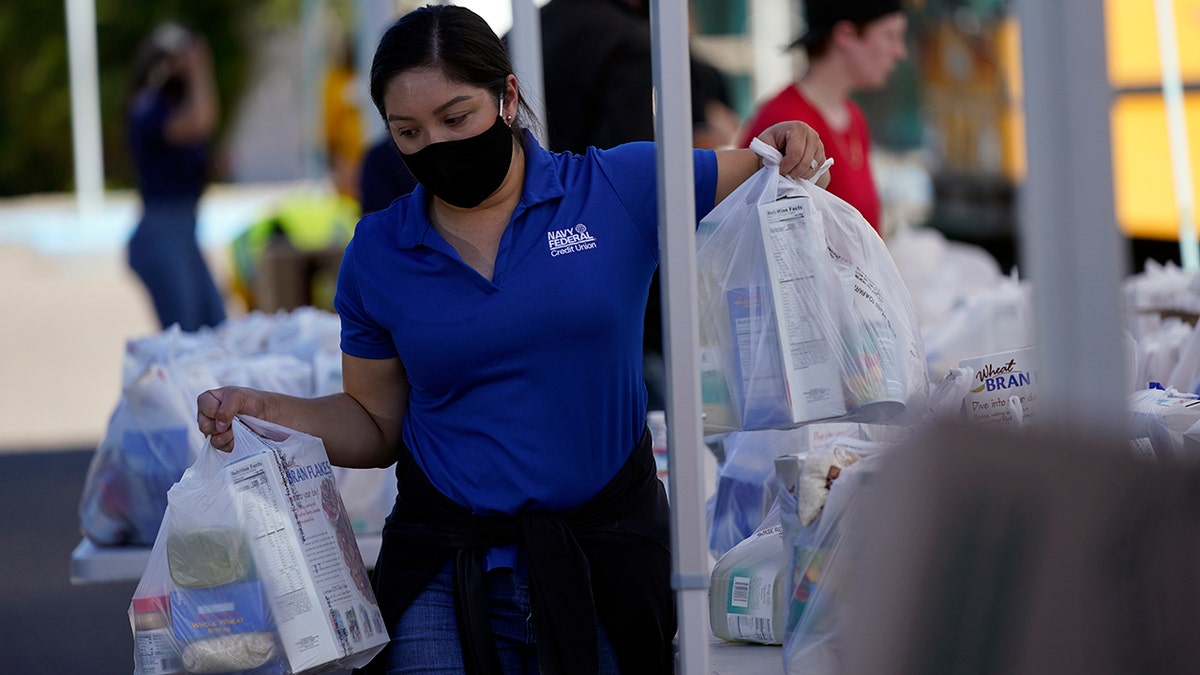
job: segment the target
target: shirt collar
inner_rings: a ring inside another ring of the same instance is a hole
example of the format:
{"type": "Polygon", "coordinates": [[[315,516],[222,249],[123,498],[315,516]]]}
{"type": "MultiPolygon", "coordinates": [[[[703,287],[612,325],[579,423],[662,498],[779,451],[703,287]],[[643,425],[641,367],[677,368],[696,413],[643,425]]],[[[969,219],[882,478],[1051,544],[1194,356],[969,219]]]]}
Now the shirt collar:
{"type": "Polygon", "coordinates": [[[432,228],[425,206],[427,202],[427,193],[423,185],[418,183],[406,199],[402,199],[394,205],[399,207],[396,216],[396,244],[399,249],[410,249],[418,247],[423,242],[426,232],[432,228]]]}
{"type": "Polygon", "coordinates": [[[522,142],[525,150],[526,162],[525,182],[522,197],[518,209],[527,208],[540,203],[564,196],[566,192],[557,169],[555,155],[543,148],[528,129],[522,129],[522,142]]]}

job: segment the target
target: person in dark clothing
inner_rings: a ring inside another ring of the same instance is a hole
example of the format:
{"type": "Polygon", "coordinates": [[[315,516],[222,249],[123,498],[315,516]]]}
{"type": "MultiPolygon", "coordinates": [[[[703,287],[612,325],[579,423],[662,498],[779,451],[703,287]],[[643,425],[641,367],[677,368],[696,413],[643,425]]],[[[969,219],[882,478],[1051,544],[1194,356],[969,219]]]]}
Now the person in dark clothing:
{"type": "Polygon", "coordinates": [[[204,259],[196,237],[198,203],[209,179],[210,144],[218,122],[218,104],[209,48],[203,37],[172,21],[157,26],[140,47],[135,61],[130,96],[126,111],[127,141],[137,176],[137,185],[142,204],[142,215],[128,243],[128,263],[149,291],[160,325],[165,329],[177,323],[185,332],[216,326],[226,318],[225,304],[204,259]]]}
{"type": "Polygon", "coordinates": [[[700,148],[716,149],[733,147],[740,120],[733,107],[728,85],[724,73],[711,64],[695,56],[691,61],[691,80],[693,135],[693,146],[700,148]]]}
{"type": "MultiPolygon", "coordinates": [[[[552,0],[540,9],[548,146],[553,151],[585,152],[588,147],[606,149],[625,142],[654,140],[653,104],[652,37],[646,0],[552,0]]],[[[734,115],[723,74],[712,65],[693,55],[691,62],[691,77],[693,121],[697,129],[708,131],[709,127],[727,128],[727,115],[734,115]]],[[[732,144],[733,136],[723,133],[714,141],[699,138],[695,146],[715,149],[732,144]]]]}
{"type": "MultiPolygon", "coordinates": [[[[335,305],[341,324],[343,392],[320,398],[301,398],[241,387],[221,387],[197,398],[198,426],[216,450],[232,450],[234,415],[258,417],[321,438],[333,466],[396,467],[400,497],[383,527],[373,586],[392,639],[372,664],[393,674],[434,672],[579,674],[672,672],[676,620],[670,581],[669,509],[651,452],[641,358],[642,304],[658,259],[657,153],[653,142],[630,143],[581,155],[547,152],[527,128],[518,80],[500,39],[480,16],[458,5],[428,5],[404,15],[383,34],[371,68],[371,95],[406,165],[420,183],[411,193],[359,221],[341,263],[335,305]]],[[[708,211],[763,165],[755,151],[694,149],[691,154],[697,212],[708,211]]],[[[811,178],[826,155],[819,138],[804,124],[785,123],[764,132],[763,140],[785,156],[778,170],[795,178],[811,178]]]]}
{"type": "MultiPolygon", "coordinates": [[[[584,153],[588,147],[609,148],[624,142],[654,140],[652,42],[648,3],[644,0],[552,0],[540,9],[548,144],[551,150],[584,153]]],[[[723,75],[715,67],[694,56],[691,60],[691,79],[694,146],[715,149],[731,146],[738,124],[723,75]]],[[[662,319],[659,274],[655,274],[650,287],[644,323],[644,362],[650,409],[665,408],[662,319]]]]}
{"type": "Polygon", "coordinates": [[[384,136],[371,147],[364,157],[360,173],[360,203],[362,215],[385,209],[397,198],[411,192],[418,183],[406,166],[390,136],[384,136]]]}
{"type": "Polygon", "coordinates": [[[648,14],[644,3],[632,0],[552,0],[540,9],[542,39],[547,139],[550,150],[584,153],[588,147],[609,148],[625,142],[653,139],[652,92],[653,88],[651,34],[648,14]]]}

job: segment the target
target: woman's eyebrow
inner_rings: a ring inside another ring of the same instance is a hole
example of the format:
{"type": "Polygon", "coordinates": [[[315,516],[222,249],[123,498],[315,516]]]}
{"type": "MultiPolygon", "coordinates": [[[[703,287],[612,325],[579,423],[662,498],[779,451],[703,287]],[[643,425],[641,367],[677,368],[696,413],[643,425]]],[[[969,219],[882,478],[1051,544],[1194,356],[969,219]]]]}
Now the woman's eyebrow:
{"type": "MultiPolygon", "coordinates": [[[[450,100],[434,109],[433,113],[441,113],[446,109],[464,101],[470,100],[471,96],[467,95],[462,95],[453,98],[450,100]]],[[[411,117],[392,114],[387,115],[388,121],[392,121],[411,120],[411,117]]]]}

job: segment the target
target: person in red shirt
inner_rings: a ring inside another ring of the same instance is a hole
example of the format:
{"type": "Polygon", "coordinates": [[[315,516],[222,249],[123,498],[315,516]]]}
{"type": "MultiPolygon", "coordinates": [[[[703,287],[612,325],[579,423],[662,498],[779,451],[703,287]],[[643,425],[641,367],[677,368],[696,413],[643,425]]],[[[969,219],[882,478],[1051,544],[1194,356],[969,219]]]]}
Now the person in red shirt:
{"type": "Polygon", "coordinates": [[[851,92],[882,88],[895,67],[907,54],[905,39],[907,20],[899,0],[804,0],[807,29],[788,49],[803,48],[807,56],[807,67],[799,79],[759,105],[743,126],[737,143],[743,147],[770,125],[786,120],[800,120],[812,126],[824,141],[826,151],[835,161],[828,190],[859,210],[877,232],[882,228],[880,203],[870,166],[871,135],[864,114],[850,97],[851,92]]]}

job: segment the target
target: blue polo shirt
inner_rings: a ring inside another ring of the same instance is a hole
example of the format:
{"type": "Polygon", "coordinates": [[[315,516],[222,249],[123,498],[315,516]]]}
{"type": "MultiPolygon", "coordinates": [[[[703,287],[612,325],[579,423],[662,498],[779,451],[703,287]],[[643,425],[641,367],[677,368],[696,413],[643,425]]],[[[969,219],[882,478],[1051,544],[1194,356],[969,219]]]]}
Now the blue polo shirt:
{"type": "MultiPolygon", "coordinates": [[[[560,512],[578,505],[599,491],[620,469],[642,433],[646,415],[646,391],[642,376],[643,319],[651,277],[659,261],[655,149],[652,143],[632,143],[582,156],[544,151],[526,132],[524,192],[500,241],[492,280],[482,277],[435,231],[426,214],[424,186],[360,221],[341,263],[335,305],[342,322],[341,349],[351,356],[370,359],[400,357],[412,388],[403,425],[403,438],[434,487],[479,515],[536,511],[560,512]]],[[[717,173],[715,153],[701,149],[694,152],[696,211],[698,218],[713,208],[717,173]]]]}

